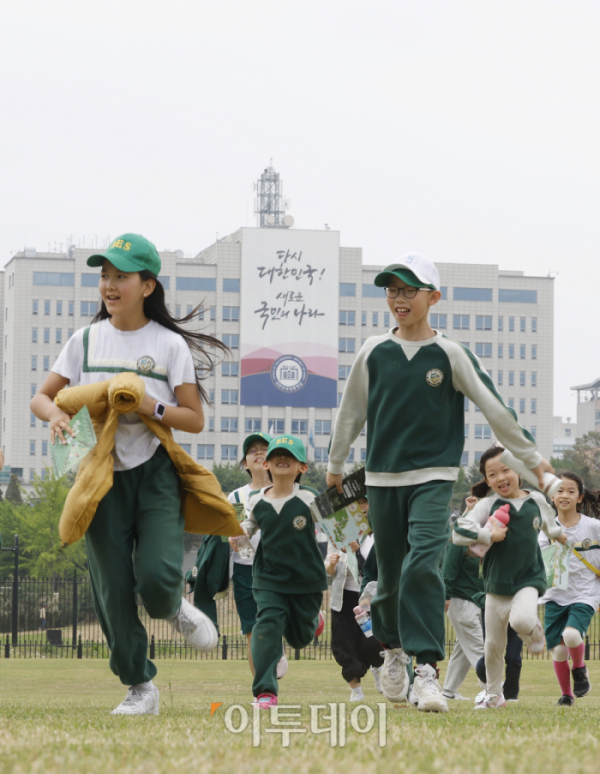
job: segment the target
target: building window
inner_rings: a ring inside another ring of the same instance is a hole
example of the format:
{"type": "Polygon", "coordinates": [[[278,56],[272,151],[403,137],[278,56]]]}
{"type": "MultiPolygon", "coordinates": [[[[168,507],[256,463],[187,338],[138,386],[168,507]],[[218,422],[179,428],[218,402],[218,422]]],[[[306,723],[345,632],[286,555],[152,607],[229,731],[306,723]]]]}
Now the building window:
{"type": "Polygon", "coordinates": [[[32,343],[37,343],[38,339],[38,329],[36,328],[32,328],[32,343]]]}
{"type": "Polygon", "coordinates": [[[345,311],[339,310],[339,326],[355,326],[355,311],[345,311]]]}
{"type": "Polygon", "coordinates": [[[443,330],[447,328],[447,314],[437,314],[437,313],[430,316],[432,328],[439,330],[443,330]]]}
{"type": "Polygon", "coordinates": [[[454,287],[453,292],[453,301],[483,301],[492,302],[492,288],[468,288],[454,287]]]}
{"type": "Polygon", "coordinates": [[[515,330],[515,318],[513,317],[509,317],[509,330],[510,332],[514,332],[515,330]]]}
{"type": "Polygon", "coordinates": [[[227,405],[238,405],[238,390],[221,390],[221,403],[227,405]]]}
{"type": "Polygon", "coordinates": [[[224,461],[233,462],[237,460],[237,451],[238,449],[237,445],[221,445],[221,460],[224,461]]]}
{"type": "Polygon", "coordinates": [[[240,279],[230,278],[223,278],[223,292],[227,292],[240,293],[240,279]]]}
{"type": "Polygon", "coordinates": [[[378,312],[373,312],[372,315],[372,323],[373,327],[378,327],[378,312]]]}
{"type": "Polygon", "coordinates": [[[469,330],[469,315],[453,315],[453,329],[458,330],[469,330]]]}
{"type": "Polygon", "coordinates": [[[181,317],[181,305],[177,304],[175,310],[175,315],[176,319],[180,319],[181,317]]]}
{"type": "Polygon", "coordinates": [[[291,426],[292,430],[291,431],[293,435],[306,435],[308,432],[308,420],[292,420],[291,426]]]}
{"type": "Polygon", "coordinates": [[[339,353],[355,353],[355,339],[345,338],[339,338],[339,353]]]}
{"type": "Polygon", "coordinates": [[[221,417],[221,432],[238,432],[238,417],[221,417]]]}
{"type": "Polygon", "coordinates": [[[36,441],[34,440],[30,440],[30,456],[35,456],[36,452],[36,441]]]}
{"type": "Polygon", "coordinates": [[[315,462],[320,464],[328,462],[328,452],[327,448],[315,448],[314,453],[315,451],[315,462]]]}
{"type": "Polygon", "coordinates": [[[536,414],[537,412],[537,399],[531,399],[531,412],[532,414],[536,414]]]}
{"type": "MultiPolygon", "coordinates": [[[[385,289],[382,287],[378,287],[373,284],[362,284],[362,296],[365,297],[381,298],[385,297],[385,289]]],[[[339,294],[342,295],[342,293],[339,294]]]]}
{"type": "Polygon", "coordinates": [[[499,316],[498,319],[498,331],[503,331],[503,316],[499,316]]]}
{"type": "Polygon", "coordinates": [[[38,315],[38,301],[37,299],[33,299],[32,302],[32,314],[34,315],[38,315]]]}
{"type": "Polygon", "coordinates": [[[464,399],[464,410],[467,411],[469,410],[469,400],[466,396],[464,399]]]}
{"type": "Polygon", "coordinates": [[[514,344],[509,344],[509,359],[514,359],[514,344]]]}
{"type": "Polygon", "coordinates": [[[36,417],[31,411],[30,416],[30,427],[36,427],[36,417]]]}
{"type": "MultiPolygon", "coordinates": [[[[33,398],[35,395],[37,391],[37,389],[36,384],[33,384],[33,382],[30,386],[30,398],[33,398]]],[[[4,401],[5,403],[5,398],[4,401]]]]}
{"type": "Polygon", "coordinates": [[[37,356],[32,356],[31,359],[31,369],[32,371],[36,371],[37,369],[37,356]]]}
{"type": "Polygon", "coordinates": [[[223,362],[222,365],[222,377],[239,377],[239,362],[223,362]]]}
{"type": "Polygon", "coordinates": [[[247,434],[256,433],[261,431],[261,425],[262,423],[260,418],[245,418],[245,431],[247,434]]]}
{"type": "Polygon", "coordinates": [[[509,371],[508,373],[509,379],[508,383],[510,387],[514,386],[514,371],[509,371]]]}
{"type": "Polygon", "coordinates": [[[61,344],[62,342],[62,330],[61,328],[57,328],[56,331],[56,342],[57,344],[61,344]]]}
{"type": "Polygon", "coordinates": [[[479,451],[476,451],[474,454],[474,460],[475,464],[478,464],[480,462],[483,452],[479,451]]]}
{"type": "Polygon", "coordinates": [[[499,289],[499,294],[498,298],[499,302],[512,303],[530,303],[537,304],[537,290],[499,289]]]}
{"type": "Polygon", "coordinates": [[[70,316],[74,316],[74,301],[69,301],[68,304],[68,315],[70,316]]]}
{"type": "Polygon", "coordinates": [[[531,332],[535,333],[536,331],[537,333],[537,317],[532,317],[531,320],[531,332]]]}
{"type": "Polygon", "coordinates": [[[182,450],[191,455],[191,444],[187,443],[183,443],[179,444],[182,450]]]}
{"type": "Polygon", "coordinates": [[[223,343],[228,347],[233,350],[234,349],[239,349],[239,334],[223,334],[223,343]]]}
{"type": "Polygon", "coordinates": [[[520,374],[520,381],[519,383],[521,387],[525,387],[526,385],[526,372],[521,371],[520,374]]]}
{"type": "Polygon", "coordinates": [[[347,379],[349,376],[351,370],[351,366],[347,366],[341,365],[342,366],[338,366],[338,379],[343,380],[347,379]]]}
{"type": "Polygon", "coordinates": [[[524,333],[525,331],[526,333],[526,318],[524,317],[520,317],[520,331],[524,333]]]}
{"type": "Polygon", "coordinates": [[[468,451],[463,451],[461,458],[461,465],[464,466],[468,466],[469,462],[469,455],[468,451]]]}
{"type": "Polygon", "coordinates": [[[475,347],[476,355],[481,358],[492,358],[492,343],[476,342],[475,347]]]}
{"type": "Polygon", "coordinates": [[[475,424],[475,439],[482,440],[480,439],[487,440],[491,440],[491,429],[489,425],[485,424],[475,424]]]}
{"type": "Polygon", "coordinates": [[[74,273],[44,272],[37,272],[33,271],[33,285],[59,286],[74,286],[74,273]]]}
{"type": "Polygon", "coordinates": [[[275,436],[284,434],[285,430],[284,426],[285,420],[281,418],[275,419],[269,419],[269,435],[275,436]]]}
{"type": "Polygon", "coordinates": [[[223,321],[239,322],[239,307],[235,307],[223,306],[223,321]]]}
{"type": "Polygon", "coordinates": [[[534,439],[536,438],[537,430],[536,426],[531,426],[531,427],[530,431],[532,436],[534,439]]]}
{"type": "Polygon", "coordinates": [[[98,309],[98,303],[96,302],[80,301],[80,312],[81,316],[96,316],[98,309]]]}
{"type": "Polygon", "coordinates": [[[469,435],[469,426],[470,425],[466,424],[464,426],[464,435],[465,439],[467,439],[469,435]]]}
{"type": "Polygon", "coordinates": [[[367,323],[367,312],[364,312],[364,310],[361,314],[361,323],[362,327],[366,327],[367,323]]]}
{"type": "Polygon", "coordinates": [[[384,327],[389,328],[390,326],[390,313],[388,312],[384,312],[384,327]]]}
{"type": "Polygon", "coordinates": [[[356,297],[356,283],[340,283],[339,290],[339,295],[346,297],[356,297]]]}
{"type": "Polygon", "coordinates": [[[492,316],[486,316],[476,315],[476,330],[492,330],[492,316]]]}
{"type": "Polygon", "coordinates": [[[501,359],[503,358],[503,344],[499,343],[498,346],[498,358],[501,359]]]}
{"type": "Polygon", "coordinates": [[[354,463],[354,456],[355,452],[353,448],[351,449],[350,449],[346,462],[347,463],[354,463]]]}
{"type": "Polygon", "coordinates": [[[503,386],[503,371],[501,370],[500,369],[497,373],[497,382],[498,386],[503,386]]]}
{"type": "MultiPolygon", "coordinates": [[[[216,292],[216,278],[181,277],[176,277],[176,290],[188,290],[204,292],[216,292]]],[[[164,278],[162,278],[162,283],[165,288],[167,287],[164,282],[164,278]]]]}
{"type": "Polygon", "coordinates": [[[514,398],[509,398],[508,401],[508,407],[514,409],[514,398]]]}
{"type": "Polygon", "coordinates": [[[340,407],[343,396],[343,392],[338,392],[337,395],[337,405],[338,409],[340,407]]]}
{"type": "MultiPolygon", "coordinates": [[[[565,431],[565,437],[571,437],[571,428],[566,428],[565,431]]],[[[536,413],[533,410],[532,408],[532,413],[536,413]]]]}
{"type": "Polygon", "coordinates": [[[213,403],[214,401],[215,395],[215,391],[214,389],[210,389],[209,392],[209,399],[210,403],[213,403]]]}
{"type": "Polygon", "coordinates": [[[214,417],[210,416],[208,420],[208,428],[209,432],[213,432],[215,428],[215,422],[214,417]]]}
{"type": "Polygon", "coordinates": [[[214,444],[198,444],[197,449],[197,459],[202,460],[214,460],[214,444]]]}
{"type": "Polygon", "coordinates": [[[532,387],[536,387],[537,385],[537,372],[531,372],[531,385],[532,387]]]}
{"type": "Polygon", "coordinates": [[[522,344],[520,346],[520,359],[526,359],[526,345],[522,344]]]}
{"type": "Polygon", "coordinates": [[[46,440],[42,440],[41,444],[42,450],[42,456],[48,456],[48,441],[46,440]]]}
{"type": "Polygon", "coordinates": [[[49,370],[49,356],[43,356],[43,370],[46,372],[50,371],[49,370]]]}
{"type": "Polygon", "coordinates": [[[50,329],[48,328],[44,328],[44,344],[49,344],[50,342],[50,329]]]}
{"type": "Polygon", "coordinates": [[[62,303],[64,302],[56,300],[56,312],[57,316],[62,316],[62,303]]]}
{"type": "Polygon", "coordinates": [[[315,431],[314,431],[316,435],[331,435],[331,420],[316,420],[315,423],[315,431]]]}
{"type": "Polygon", "coordinates": [[[74,332],[74,329],[68,329],[68,338],[69,340],[72,336],[74,332]]]}
{"type": "Polygon", "coordinates": [[[525,412],[525,399],[521,398],[520,400],[519,398],[519,413],[524,414],[525,412]]]}

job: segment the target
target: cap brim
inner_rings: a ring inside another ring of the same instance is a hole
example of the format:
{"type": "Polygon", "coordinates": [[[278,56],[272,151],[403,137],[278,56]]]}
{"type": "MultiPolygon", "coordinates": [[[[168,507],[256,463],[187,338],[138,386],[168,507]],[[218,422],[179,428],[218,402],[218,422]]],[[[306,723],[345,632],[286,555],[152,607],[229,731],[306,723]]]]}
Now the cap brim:
{"type": "Polygon", "coordinates": [[[103,265],[105,261],[108,261],[121,271],[126,272],[133,272],[148,271],[147,267],[144,263],[118,253],[108,251],[103,254],[97,254],[90,256],[87,260],[87,265],[91,267],[99,267],[103,265]]]}
{"type": "Polygon", "coordinates": [[[259,441],[263,442],[268,446],[272,440],[272,437],[266,434],[256,433],[249,436],[244,440],[243,447],[243,451],[245,456],[247,450],[251,444],[255,441],[259,441]]]}
{"type": "Polygon", "coordinates": [[[433,285],[425,282],[412,270],[402,265],[395,265],[387,267],[375,277],[374,284],[378,287],[384,287],[388,286],[392,278],[396,277],[408,285],[415,287],[435,289],[433,285]]]}

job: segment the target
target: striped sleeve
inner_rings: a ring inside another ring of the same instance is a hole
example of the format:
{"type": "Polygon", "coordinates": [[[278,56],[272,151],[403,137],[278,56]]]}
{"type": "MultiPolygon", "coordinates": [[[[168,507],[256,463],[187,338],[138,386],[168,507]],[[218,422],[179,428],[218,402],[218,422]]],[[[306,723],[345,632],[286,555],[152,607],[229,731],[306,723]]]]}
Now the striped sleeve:
{"type": "Polygon", "coordinates": [[[556,513],[542,493],[536,491],[532,491],[531,496],[539,507],[542,520],[542,530],[549,538],[554,539],[562,535],[563,529],[557,521],[556,513]]]}
{"type": "Polygon", "coordinates": [[[456,522],[452,534],[452,540],[453,544],[463,546],[468,546],[474,543],[482,543],[489,546],[491,539],[491,534],[490,530],[484,527],[489,517],[493,502],[492,498],[486,497],[479,501],[472,510],[465,512],[456,522]]]}

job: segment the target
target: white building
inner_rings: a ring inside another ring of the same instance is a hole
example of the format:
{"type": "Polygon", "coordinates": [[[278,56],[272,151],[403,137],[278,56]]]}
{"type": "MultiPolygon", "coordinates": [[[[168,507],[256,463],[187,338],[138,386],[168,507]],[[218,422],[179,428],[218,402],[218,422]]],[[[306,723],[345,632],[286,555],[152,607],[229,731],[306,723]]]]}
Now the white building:
{"type": "MultiPolygon", "coordinates": [[[[291,405],[302,391],[278,399],[278,405],[244,405],[241,364],[244,342],[260,343],[260,316],[261,303],[255,288],[242,282],[242,255],[247,267],[253,251],[272,251],[274,244],[307,245],[317,260],[328,260],[329,284],[320,285],[324,321],[318,321],[319,341],[328,346],[325,373],[331,375],[332,362],[337,373],[323,379],[318,401],[338,403],[353,359],[366,337],[386,331],[392,323],[383,292],[372,284],[381,266],[363,265],[361,248],[340,247],[338,232],[271,228],[243,228],[203,250],[194,259],[185,259],[180,252],[161,252],[163,281],[172,314],[182,316],[202,301],[206,310],[200,325],[230,346],[233,355],[218,366],[206,383],[215,404],[206,409],[206,429],[199,437],[176,432],[174,437],[204,465],[235,462],[240,457],[243,438],[251,431],[298,434],[308,444],[311,429],[315,443],[310,458],[326,463],[330,431],[336,415],[336,406],[291,405]],[[332,358],[331,336],[338,349],[332,358]]],[[[439,264],[444,295],[431,316],[433,327],[470,347],[481,359],[503,399],[516,410],[520,421],[536,438],[541,453],[548,458],[553,451],[553,280],[547,277],[529,277],[520,272],[501,271],[495,265],[439,264]]],[[[27,482],[50,465],[48,429],[29,412],[29,399],[45,378],[72,331],[91,322],[99,300],[97,288],[98,272],[85,265],[87,257],[98,250],[70,248],[67,253],[39,253],[31,248],[13,255],[0,279],[0,295],[3,299],[1,437],[7,465],[27,482]]],[[[473,405],[465,405],[465,465],[471,465],[493,440],[488,423],[473,405]]],[[[363,433],[353,445],[348,465],[365,460],[366,437],[363,433]]],[[[295,342],[288,340],[288,354],[294,356],[295,342]]],[[[309,368],[309,381],[315,369],[309,368]]]]}
{"type": "Polygon", "coordinates": [[[564,453],[572,448],[578,436],[577,431],[577,422],[572,422],[569,416],[565,422],[559,415],[553,418],[554,435],[553,442],[553,457],[557,459],[562,459],[564,453]]]}

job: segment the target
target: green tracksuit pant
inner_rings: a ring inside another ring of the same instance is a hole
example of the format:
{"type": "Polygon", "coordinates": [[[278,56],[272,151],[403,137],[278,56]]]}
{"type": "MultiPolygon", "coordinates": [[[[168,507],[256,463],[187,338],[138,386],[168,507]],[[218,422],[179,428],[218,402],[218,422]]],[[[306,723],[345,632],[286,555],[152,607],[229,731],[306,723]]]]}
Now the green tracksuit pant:
{"type": "Polygon", "coordinates": [[[318,617],[322,601],[322,592],[291,594],[253,588],[253,593],[258,607],[255,626],[252,630],[251,649],[255,670],[253,685],[253,693],[255,697],[265,693],[278,694],[278,685],[276,675],[277,666],[282,654],[281,640],[283,636],[293,649],[302,649],[311,643],[318,624],[318,617]]]}
{"type": "Polygon", "coordinates": [[[102,500],[86,534],[86,547],[95,609],[111,652],[110,667],[125,685],[134,685],[153,679],[158,669],[148,658],[148,640],[147,633],[138,616],[136,593],[140,595],[151,618],[165,619],[172,617],[180,607],[183,591],[183,542],[184,520],[180,510],[179,485],[174,466],[161,445],[150,460],[130,470],[115,473],[113,487],[102,500]]]}
{"type": "Polygon", "coordinates": [[[434,663],[445,657],[445,623],[444,619],[445,591],[441,565],[443,553],[449,538],[449,505],[453,486],[452,482],[432,481],[422,484],[398,487],[368,487],[369,515],[373,530],[379,576],[377,594],[371,605],[373,633],[387,647],[402,647],[407,655],[416,657],[417,663],[434,663]]]}

